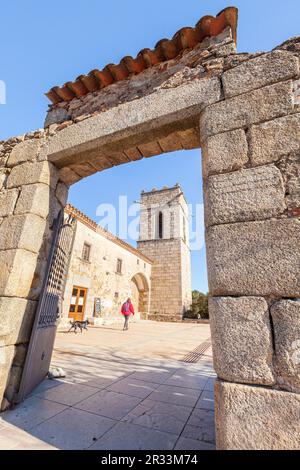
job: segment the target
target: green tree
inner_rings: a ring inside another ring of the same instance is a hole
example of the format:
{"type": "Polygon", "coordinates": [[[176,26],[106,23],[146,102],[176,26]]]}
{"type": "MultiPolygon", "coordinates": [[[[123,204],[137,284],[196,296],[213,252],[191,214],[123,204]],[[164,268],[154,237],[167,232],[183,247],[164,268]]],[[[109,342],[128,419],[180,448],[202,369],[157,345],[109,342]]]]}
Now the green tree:
{"type": "Polygon", "coordinates": [[[196,290],[195,289],[192,293],[192,304],[191,308],[186,314],[186,318],[199,319],[209,319],[208,300],[208,295],[202,293],[196,290]]]}

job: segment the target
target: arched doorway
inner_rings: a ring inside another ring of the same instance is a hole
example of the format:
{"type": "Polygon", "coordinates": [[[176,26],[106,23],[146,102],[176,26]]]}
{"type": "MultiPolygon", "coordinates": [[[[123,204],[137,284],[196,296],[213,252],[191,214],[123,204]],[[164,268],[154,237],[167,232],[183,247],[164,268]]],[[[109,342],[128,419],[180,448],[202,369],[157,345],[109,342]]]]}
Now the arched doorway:
{"type": "Polygon", "coordinates": [[[134,306],[135,306],[136,312],[141,319],[146,320],[148,316],[149,310],[149,284],[145,276],[141,273],[137,273],[131,280],[131,295],[134,306]]]}

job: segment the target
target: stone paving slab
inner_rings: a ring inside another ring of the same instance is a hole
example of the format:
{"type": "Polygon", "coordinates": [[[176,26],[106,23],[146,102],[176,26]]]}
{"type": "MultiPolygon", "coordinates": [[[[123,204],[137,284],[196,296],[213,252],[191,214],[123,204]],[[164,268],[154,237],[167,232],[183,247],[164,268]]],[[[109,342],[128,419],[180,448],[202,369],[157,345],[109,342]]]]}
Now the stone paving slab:
{"type": "Polygon", "coordinates": [[[185,406],[181,406],[173,404],[153,401],[149,399],[147,399],[142,402],[126,416],[123,419],[123,421],[166,432],[173,433],[180,435],[193,409],[193,408],[185,406]]]}
{"type": "Polygon", "coordinates": [[[57,403],[46,400],[40,399],[39,397],[33,396],[17,407],[13,413],[9,412],[3,413],[2,417],[6,422],[14,425],[21,429],[25,430],[29,430],[58,414],[65,410],[67,406],[57,403]]]}
{"type": "Polygon", "coordinates": [[[197,390],[188,388],[177,387],[166,385],[162,385],[148,396],[150,400],[176,404],[184,406],[188,406],[192,407],[196,405],[201,393],[201,390],[197,390]]]}
{"type": "Polygon", "coordinates": [[[178,438],[177,434],[171,434],[135,425],[130,423],[120,422],[108,432],[95,444],[89,450],[172,450],[178,438]]]}
{"type": "Polygon", "coordinates": [[[111,419],[93,414],[87,413],[77,409],[71,408],[64,411],[58,415],[48,420],[35,428],[32,432],[32,434],[47,443],[60,449],[69,450],[81,450],[88,449],[98,439],[117,423],[111,419]]]}
{"type": "Polygon", "coordinates": [[[182,433],[181,436],[185,438],[201,441],[212,444],[215,444],[214,414],[214,412],[210,410],[195,408],[192,412],[182,433]]]}
{"type": "Polygon", "coordinates": [[[193,451],[197,450],[202,451],[212,451],[216,450],[214,445],[199,441],[182,437],[180,437],[176,445],[174,450],[184,451],[188,451],[193,450],[193,451]]]}
{"type": "Polygon", "coordinates": [[[37,397],[52,401],[60,404],[72,406],[93,395],[98,392],[95,388],[77,384],[62,383],[56,387],[51,388],[44,391],[38,394],[37,397]]]}
{"type": "Polygon", "coordinates": [[[214,410],[214,392],[208,391],[204,391],[201,395],[196,405],[196,408],[199,408],[209,410],[214,410]]]}
{"type": "Polygon", "coordinates": [[[42,441],[41,439],[33,437],[32,435],[27,432],[22,430],[17,427],[7,423],[5,427],[0,428],[0,451],[3,450],[56,450],[56,448],[42,441]]]}
{"type": "Polygon", "coordinates": [[[169,370],[155,369],[150,369],[148,370],[144,370],[136,371],[132,376],[132,378],[139,380],[146,381],[153,383],[161,384],[165,382],[166,380],[172,376],[173,372],[169,370]]]}
{"type": "Polygon", "coordinates": [[[209,378],[205,375],[200,375],[198,370],[196,371],[190,371],[186,369],[179,369],[176,373],[171,376],[165,383],[165,385],[175,386],[178,387],[189,388],[197,390],[202,390],[205,386],[209,378]]]}
{"type": "Polygon", "coordinates": [[[140,380],[136,380],[130,377],[124,379],[119,381],[114,384],[107,387],[107,390],[113,391],[119,393],[121,393],[135,397],[141,398],[145,398],[151,394],[159,385],[154,383],[141,381],[140,380]]]}
{"type": "Polygon", "coordinates": [[[122,394],[107,390],[103,390],[95,394],[91,397],[77,404],[76,408],[93,413],[99,415],[111,418],[116,420],[120,420],[127,414],[135,407],[140,403],[141,399],[136,397],[131,396],[122,394]]]}

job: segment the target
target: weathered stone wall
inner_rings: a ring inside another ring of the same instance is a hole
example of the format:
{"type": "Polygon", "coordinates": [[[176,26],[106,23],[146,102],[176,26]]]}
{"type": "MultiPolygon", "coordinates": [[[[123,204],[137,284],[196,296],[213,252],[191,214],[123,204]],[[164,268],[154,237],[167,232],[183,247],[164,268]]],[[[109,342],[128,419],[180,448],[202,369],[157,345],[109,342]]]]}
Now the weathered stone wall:
{"type": "Polygon", "coordinates": [[[300,199],[300,117],[299,94],[299,41],[295,40],[272,52],[248,59],[224,72],[222,79],[224,99],[218,103],[207,107],[201,115],[200,131],[202,141],[205,203],[206,236],[210,293],[210,313],[215,367],[219,380],[216,390],[217,441],[219,449],[300,449],[300,199]]]}
{"type": "Polygon", "coordinates": [[[45,160],[38,161],[38,157],[46,145],[48,136],[44,129],[30,134],[0,143],[0,297],[0,401],[5,393],[5,399],[2,404],[2,408],[6,407],[18,390],[37,304],[42,285],[52,238],[52,230],[53,222],[66,202],[67,188],[58,178],[58,172],[52,164],[45,160]]]}

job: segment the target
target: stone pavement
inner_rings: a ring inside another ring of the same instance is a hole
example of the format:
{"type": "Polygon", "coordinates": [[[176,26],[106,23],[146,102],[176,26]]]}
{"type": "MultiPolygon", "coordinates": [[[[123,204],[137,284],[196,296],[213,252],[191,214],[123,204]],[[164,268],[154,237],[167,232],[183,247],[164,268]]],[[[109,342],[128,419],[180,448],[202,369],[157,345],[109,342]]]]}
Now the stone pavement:
{"type": "Polygon", "coordinates": [[[110,327],[93,328],[81,335],[58,333],[52,365],[63,367],[67,374],[66,379],[54,381],[45,380],[26,401],[15,409],[2,414],[0,420],[0,449],[80,449],[103,450],[211,450],[215,449],[214,422],[214,398],[213,389],[215,377],[210,347],[202,356],[200,345],[210,340],[210,325],[141,322],[132,324],[129,332],[122,333],[118,324],[110,327]],[[198,362],[186,363],[189,358],[198,362]]]}

